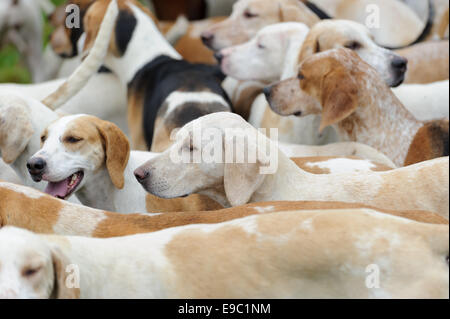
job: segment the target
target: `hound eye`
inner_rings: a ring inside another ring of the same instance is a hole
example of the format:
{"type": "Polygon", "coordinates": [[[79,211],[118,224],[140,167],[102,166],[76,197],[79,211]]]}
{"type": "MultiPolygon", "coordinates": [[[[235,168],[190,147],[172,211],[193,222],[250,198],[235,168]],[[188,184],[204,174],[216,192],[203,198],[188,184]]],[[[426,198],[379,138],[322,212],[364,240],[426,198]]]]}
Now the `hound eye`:
{"type": "Polygon", "coordinates": [[[359,42],[353,41],[351,42],[346,44],[345,47],[346,48],[353,50],[357,50],[361,48],[362,46],[359,42]]]}
{"type": "Polygon", "coordinates": [[[48,138],[44,135],[42,136],[41,137],[41,141],[43,144],[46,140],[48,138]]]}
{"type": "Polygon", "coordinates": [[[244,13],[244,16],[247,18],[253,18],[259,16],[256,14],[252,13],[248,10],[247,9],[244,13]]]}
{"type": "Polygon", "coordinates": [[[260,44],[258,44],[258,48],[261,49],[265,49],[266,47],[264,45],[260,44]]]}
{"type": "Polygon", "coordinates": [[[38,273],[41,268],[28,268],[30,269],[25,269],[22,274],[25,277],[31,277],[37,273],[38,273]]]}
{"type": "Polygon", "coordinates": [[[67,143],[74,144],[79,142],[82,141],[82,138],[72,137],[74,136],[70,136],[66,138],[65,137],[65,142],[67,143]]]}
{"type": "Polygon", "coordinates": [[[305,78],[303,74],[301,72],[300,74],[299,72],[298,77],[299,80],[303,80],[305,78]]]}

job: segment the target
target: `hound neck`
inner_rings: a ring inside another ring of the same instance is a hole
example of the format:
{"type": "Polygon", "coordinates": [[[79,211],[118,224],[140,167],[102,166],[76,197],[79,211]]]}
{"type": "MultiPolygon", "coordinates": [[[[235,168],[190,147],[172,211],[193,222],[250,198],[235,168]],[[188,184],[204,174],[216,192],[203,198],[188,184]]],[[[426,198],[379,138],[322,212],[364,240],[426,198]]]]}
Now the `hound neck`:
{"type": "Polygon", "coordinates": [[[415,135],[423,124],[414,117],[401,103],[388,87],[380,79],[377,75],[374,70],[366,70],[368,76],[364,76],[361,80],[359,94],[359,104],[357,110],[350,116],[336,125],[337,130],[343,140],[358,142],[371,146],[389,156],[397,166],[403,166],[406,157],[411,143],[415,135]]]}
{"type": "Polygon", "coordinates": [[[112,182],[109,175],[105,165],[103,167],[92,175],[92,177],[86,177],[85,185],[76,192],[77,197],[83,205],[94,208],[98,209],[102,209],[112,211],[117,211],[114,202],[113,194],[115,190],[115,187],[112,182]]]}
{"type": "Polygon", "coordinates": [[[133,4],[129,4],[130,7],[137,21],[136,27],[133,33],[132,38],[123,56],[119,58],[109,55],[107,61],[107,65],[111,67],[120,78],[124,84],[128,84],[134,77],[137,72],[144,66],[155,58],[161,55],[166,55],[175,59],[181,59],[181,57],[171,45],[166,40],[160,32],[155,24],[150,17],[133,4]]]}

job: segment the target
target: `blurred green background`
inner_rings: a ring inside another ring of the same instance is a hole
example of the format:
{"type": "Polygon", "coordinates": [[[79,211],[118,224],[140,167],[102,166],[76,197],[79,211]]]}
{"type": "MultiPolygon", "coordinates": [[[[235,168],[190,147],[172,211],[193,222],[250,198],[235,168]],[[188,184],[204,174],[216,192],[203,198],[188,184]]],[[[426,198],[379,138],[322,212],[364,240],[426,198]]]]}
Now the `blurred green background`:
{"type": "MultiPolygon", "coordinates": [[[[0,82],[9,82],[26,83],[30,83],[30,74],[27,69],[24,61],[19,54],[15,47],[11,45],[7,45],[0,50],[0,82]]],[[[49,36],[52,30],[51,26],[48,24],[47,19],[43,13],[43,17],[45,21],[45,24],[43,36],[43,40],[45,45],[47,44],[49,36]]],[[[65,2],[65,0],[51,0],[55,5],[59,5],[65,2]]]]}
{"type": "MultiPolygon", "coordinates": [[[[25,62],[21,57],[15,47],[11,45],[8,45],[0,48],[0,83],[3,82],[30,83],[31,79],[30,74],[26,67],[25,62]]],[[[45,47],[48,42],[49,36],[52,31],[52,28],[48,22],[47,18],[43,13],[43,18],[45,22],[44,30],[43,35],[43,41],[45,47]]],[[[56,6],[60,5],[66,2],[66,0],[51,0],[56,6]]],[[[143,3],[145,1],[139,0],[143,3]]]]}

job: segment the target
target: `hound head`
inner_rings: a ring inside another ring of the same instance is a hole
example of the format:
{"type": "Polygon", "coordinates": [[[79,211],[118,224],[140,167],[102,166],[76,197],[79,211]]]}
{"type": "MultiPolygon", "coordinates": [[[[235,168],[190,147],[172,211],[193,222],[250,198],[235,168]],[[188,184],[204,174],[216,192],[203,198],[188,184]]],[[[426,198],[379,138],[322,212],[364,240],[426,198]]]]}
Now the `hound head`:
{"type": "Polygon", "coordinates": [[[136,178],[149,193],[164,198],[173,198],[185,196],[195,193],[202,193],[210,196],[226,206],[235,206],[245,204],[264,181],[265,175],[260,173],[260,168],[269,166],[272,159],[263,152],[263,144],[269,140],[260,133],[238,115],[230,113],[214,113],[198,119],[184,126],[177,134],[175,143],[165,152],[146,163],[135,171],[136,178]]]}
{"type": "Polygon", "coordinates": [[[266,96],[272,109],[277,113],[285,116],[289,115],[304,116],[312,114],[322,114],[321,130],[346,118],[356,111],[359,101],[359,85],[358,81],[365,79],[365,72],[377,73],[363,61],[359,57],[356,53],[346,49],[337,49],[314,55],[303,62],[299,69],[298,76],[278,83],[264,90],[266,96]]]}
{"type": "Polygon", "coordinates": [[[305,40],[298,58],[298,65],[306,59],[314,54],[337,48],[346,48],[351,50],[358,54],[363,60],[377,70],[389,86],[395,87],[401,84],[404,80],[408,61],[404,58],[391,51],[381,47],[374,42],[373,36],[365,26],[355,22],[346,20],[326,20],[318,23],[312,27],[305,40]]]}
{"type": "Polygon", "coordinates": [[[111,123],[92,116],[80,115],[75,115],[62,118],[52,124],[42,133],[41,138],[42,143],[41,148],[36,154],[29,159],[27,166],[31,177],[37,182],[44,180],[49,182],[46,192],[53,196],[65,199],[88,183],[95,181],[96,176],[101,170],[106,169],[114,186],[120,189],[124,187],[124,171],[128,161],[130,150],[128,140],[118,127],[111,123]]]}
{"type": "Polygon", "coordinates": [[[0,299],[43,299],[56,298],[60,299],[79,298],[79,289],[75,288],[71,289],[66,286],[68,260],[58,248],[52,247],[37,235],[25,230],[8,226],[0,229],[0,299]]]}
{"type": "Polygon", "coordinates": [[[306,25],[310,26],[319,21],[318,17],[300,1],[294,0],[241,0],[234,4],[232,15],[225,20],[210,28],[211,29],[202,33],[202,39],[205,45],[213,50],[217,50],[243,43],[250,40],[260,30],[264,27],[272,24],[292,21],[305,23],[306,25]]]}

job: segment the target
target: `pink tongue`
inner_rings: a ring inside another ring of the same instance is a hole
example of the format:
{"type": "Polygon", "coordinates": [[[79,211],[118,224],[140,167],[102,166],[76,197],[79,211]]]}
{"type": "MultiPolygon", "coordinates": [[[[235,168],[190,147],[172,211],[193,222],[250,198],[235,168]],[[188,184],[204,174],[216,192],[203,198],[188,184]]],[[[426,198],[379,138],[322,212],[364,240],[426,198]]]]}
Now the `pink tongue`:
{"type": "Polygon", "coordinates": [[[69,178],[65,180],[57,183],[49,182],[44,192],[55,197],[65,198],[67,196],[69,188],[69,182],[70,178],[69,178]]]}

